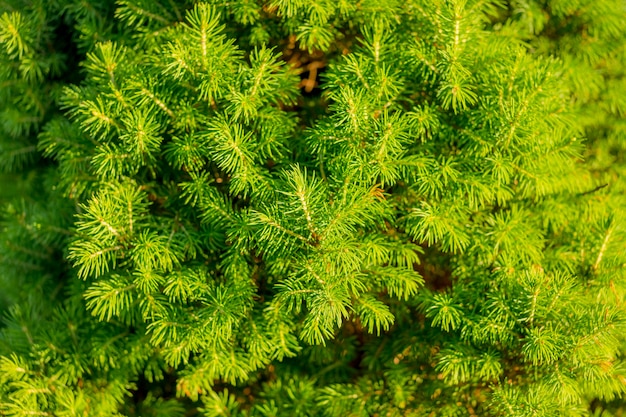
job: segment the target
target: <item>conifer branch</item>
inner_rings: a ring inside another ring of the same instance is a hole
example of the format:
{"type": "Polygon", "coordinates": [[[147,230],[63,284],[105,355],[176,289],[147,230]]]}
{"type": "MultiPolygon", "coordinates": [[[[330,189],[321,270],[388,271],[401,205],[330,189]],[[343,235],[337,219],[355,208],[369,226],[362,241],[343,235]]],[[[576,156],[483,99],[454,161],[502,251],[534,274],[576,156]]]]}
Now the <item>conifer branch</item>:
{"type": "Polygon", "coordinates": [[[603,258],[605,252],[608,246],[608,244],[615,229],[614,225],[611,225],[608,229],[603,240],[602,245],[599,251],[595,261],[592,267],[593,270],[596,274],[597,272],[600,264],[603,258]]]}
{"type": "Polygon", "coordinates": [[[0,308],[0,415],[170,417],[267,416],[464,415],[499,416],[623,415],[626,312],[624,233],[624,148],[626,12],[622,0],[567,1],[429,0],[335,2],[327,0],[215,1],[88,0],[40,1],[4,0],[0,8],[0,308]]]}

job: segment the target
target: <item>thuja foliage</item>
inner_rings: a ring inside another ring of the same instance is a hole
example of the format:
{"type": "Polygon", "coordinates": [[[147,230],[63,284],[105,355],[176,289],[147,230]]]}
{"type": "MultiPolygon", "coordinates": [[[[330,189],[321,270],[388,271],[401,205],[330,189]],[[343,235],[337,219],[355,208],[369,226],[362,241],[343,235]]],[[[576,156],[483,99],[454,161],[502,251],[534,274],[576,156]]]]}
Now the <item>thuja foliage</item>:
{"type": "Polygon", "coordinates": [[[333,0],[243,0],[198,2],[175,0],[8,0],[0,3],[0,169],[2,173],[0,244],[0,416],[616,416],[624,413],[626,333],[626,160],[626,4],[621,0],[333,0]]]}

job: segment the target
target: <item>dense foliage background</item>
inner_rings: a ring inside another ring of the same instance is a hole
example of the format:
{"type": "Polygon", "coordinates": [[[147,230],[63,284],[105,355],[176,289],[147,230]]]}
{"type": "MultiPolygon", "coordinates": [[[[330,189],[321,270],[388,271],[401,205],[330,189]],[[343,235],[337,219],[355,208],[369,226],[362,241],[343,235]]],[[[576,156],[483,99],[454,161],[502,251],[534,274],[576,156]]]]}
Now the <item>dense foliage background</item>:
{"type": "Polygon", "coordinates": [[[626,3],[622,0],[403,0],[243,0],[198,2],[173,0],[7,0],[0,3],[0,202],[2,206],[0,237],[0,416],[619,416],[624,413],[626,332],[626,196],[626,3]]]}

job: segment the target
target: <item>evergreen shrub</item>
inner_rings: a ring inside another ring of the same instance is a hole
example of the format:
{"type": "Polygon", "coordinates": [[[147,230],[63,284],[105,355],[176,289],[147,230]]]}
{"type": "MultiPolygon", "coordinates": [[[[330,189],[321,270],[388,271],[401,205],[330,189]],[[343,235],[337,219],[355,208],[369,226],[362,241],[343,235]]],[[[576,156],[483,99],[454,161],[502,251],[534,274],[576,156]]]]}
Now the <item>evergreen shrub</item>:
{"type": "Polygon", "coordinates": [[[299,416],[621,416],[626,410],[626,304],[626,2],[620,0],[86,0],[6,0],[0,3],[0,170],[2,174],[0,241],[0,416],[284,417],[299,416]]]}

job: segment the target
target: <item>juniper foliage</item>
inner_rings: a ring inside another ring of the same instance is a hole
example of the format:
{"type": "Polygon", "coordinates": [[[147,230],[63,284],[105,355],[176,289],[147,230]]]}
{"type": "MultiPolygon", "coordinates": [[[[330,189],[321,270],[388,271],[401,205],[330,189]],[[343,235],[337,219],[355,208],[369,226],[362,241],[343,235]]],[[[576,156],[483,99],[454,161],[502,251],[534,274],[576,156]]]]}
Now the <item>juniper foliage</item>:
{"type": "Polygon", "coordinates": [[[0,29],[0,170],[3,176],[0,252],[0,415],[89,416],[605,416],[621,415],[626,384],[626,281],[625,176],[626,126],[626,4],[621,0],[460,0],[354,1],[285,0],[183,1],[7,0],[1,4],[0,29]]]}

